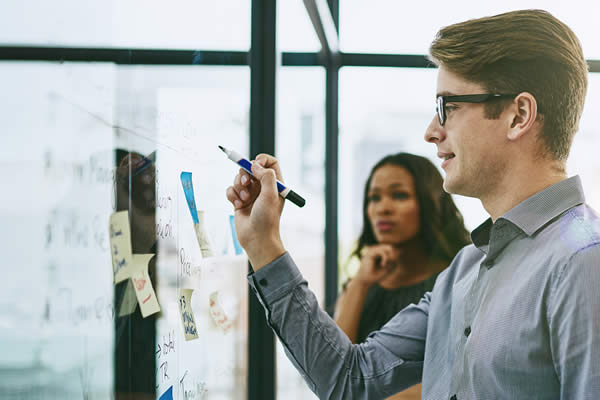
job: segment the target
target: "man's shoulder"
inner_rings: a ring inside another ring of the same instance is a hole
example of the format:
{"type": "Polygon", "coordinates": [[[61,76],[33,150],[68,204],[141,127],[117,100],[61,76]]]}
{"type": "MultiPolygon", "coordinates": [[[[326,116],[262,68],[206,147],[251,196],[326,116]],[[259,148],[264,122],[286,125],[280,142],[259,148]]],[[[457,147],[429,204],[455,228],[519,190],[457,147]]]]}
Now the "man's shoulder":
{"type": "Polygon", "coordinates": [[[558,219],[548,226],[548,228],[542,231],[539,239],[546,241],[551,241],[554,249],[561,252],[566,255],[570,255],[575,254],[584,249],[595,245],[600,244],[600,214],[587,204],[583,203],[568,210],[558,219]]]}

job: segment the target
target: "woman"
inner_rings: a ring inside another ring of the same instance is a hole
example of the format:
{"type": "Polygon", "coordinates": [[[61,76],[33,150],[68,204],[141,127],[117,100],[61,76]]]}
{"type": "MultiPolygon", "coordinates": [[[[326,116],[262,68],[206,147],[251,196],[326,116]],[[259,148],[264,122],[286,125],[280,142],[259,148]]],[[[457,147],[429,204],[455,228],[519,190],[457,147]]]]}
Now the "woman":
{"type": "MultiPolygon", "coordinates": [[[[448,266],[458,251],[469,243],[469,234],[465,228],[462,216],[456,207],[451,196],[442,189],[443,180],[436,167],[427,158],[407,153],[398,153],[384,158],[374,166],[365,185],[363,205],[363,229],[356,248],[352,255],[359,258],[360,266],[356,275],[346,283],[336,305],[335,320],[352,342],[359,343],[365,340],[369,333],[378,330],[396,314],[411,303],[417,303],[426,292],[432,290],[437,274],[448,266]]],[[[420,398],[420,385],[393,397],[397,399],[420,398]]]]}

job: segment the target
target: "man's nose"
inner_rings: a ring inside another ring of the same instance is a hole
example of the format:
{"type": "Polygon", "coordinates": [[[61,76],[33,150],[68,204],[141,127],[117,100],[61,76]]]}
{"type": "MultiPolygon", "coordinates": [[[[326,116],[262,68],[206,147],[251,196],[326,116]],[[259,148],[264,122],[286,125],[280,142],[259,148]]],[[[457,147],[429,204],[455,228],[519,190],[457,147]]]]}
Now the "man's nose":
{"type": "Polygon", "coordinates": [[[437,116],[438,115],[434,115],[431,121],[426,130],[424,137],[425,141],[431,143],[440,142],[444,140],[445,136],[445,132],[443,128],[439,123],[437,116]]]}

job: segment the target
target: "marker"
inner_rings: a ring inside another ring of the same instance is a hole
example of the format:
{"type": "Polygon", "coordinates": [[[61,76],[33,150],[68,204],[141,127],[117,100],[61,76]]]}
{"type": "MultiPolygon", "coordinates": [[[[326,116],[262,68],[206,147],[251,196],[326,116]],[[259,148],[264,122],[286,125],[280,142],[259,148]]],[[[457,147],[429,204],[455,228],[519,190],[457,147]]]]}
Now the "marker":
{"type": "MultiPolygon", "coordinates": [[[[299,207],[303,207],[305,204],[305,199],[289,188],[277,180],[277,187],[279,195],[295,204],[299,207]]],[[[221,146],[217,146],[228,156],[228,158],[237,164],[252,176],[254,176],[251,170],[251,164],[248,160],[244,158],[238,153],[232,150],[229,150],[221,146]]]]}

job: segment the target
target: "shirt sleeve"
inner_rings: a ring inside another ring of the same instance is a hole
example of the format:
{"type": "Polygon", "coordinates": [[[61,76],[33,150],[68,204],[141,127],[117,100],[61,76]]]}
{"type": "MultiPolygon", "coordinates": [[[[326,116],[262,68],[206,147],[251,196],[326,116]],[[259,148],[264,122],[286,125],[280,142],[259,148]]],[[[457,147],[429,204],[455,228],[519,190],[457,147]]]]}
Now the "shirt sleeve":
{"type": "Polygon", "coordinates": [[[288,357],[301,374],[311,389],[321,399],[360,399],[383,398],[420,382],[422,373],[430,298],[430,292],[416,305],[411,305],[400,312],[379,331],[370,334],[366,341],[360,344],[352,344],[345,334],[319,306],[315,297],[290,256],[288,253],[248,277],[250,285],[265,309],[268,323],[280,340],[288,357]]]}
{"type": "Polygon", "coordinates": [[[552,354],[557,375],[561,385],[561,399],[600,399],[600,243],[588,247],[576,253],[562,269],[551,294],[551,300],[549,310],[549,320],[552,354]]]}

